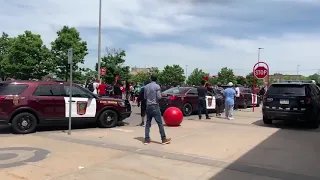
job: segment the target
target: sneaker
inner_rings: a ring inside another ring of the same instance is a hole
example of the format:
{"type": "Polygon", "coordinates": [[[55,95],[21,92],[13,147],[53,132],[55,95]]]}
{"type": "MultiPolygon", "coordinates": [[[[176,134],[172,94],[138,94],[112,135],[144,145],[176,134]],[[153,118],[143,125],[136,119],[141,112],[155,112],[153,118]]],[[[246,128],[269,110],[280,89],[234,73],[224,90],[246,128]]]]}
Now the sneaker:
{"type": "Polygon", "coordinates": [[[170,144],[171,142],[171,138],[167,138],[163,140],[162,139],[162,144],[165,145],[166,144],[170,144]]]}
{"type": "Polygon", "coordinates": [[[151,140],[144,140],[144,145],[147,145],[151,143],[151,140]]]}
{"type": "Polygon", "coordinates": [[[199,116],[199,120],[203,119],[201,118],[203,117],[199,116]]]}
{"type": "Polygon", "coordinates": [[[233,117],[229,117],[228,120],[233,120],[234,118],[233,117]]]}
{"type": "Polygon", "coordinates": [[[210,117],[206,117],[206,119],[212,119],[210,117]]]}
{"type": "Polygon", "coordinates": [[[144,127],[146,125],[143,123],[141,123],[138,125],[144,127]]]}

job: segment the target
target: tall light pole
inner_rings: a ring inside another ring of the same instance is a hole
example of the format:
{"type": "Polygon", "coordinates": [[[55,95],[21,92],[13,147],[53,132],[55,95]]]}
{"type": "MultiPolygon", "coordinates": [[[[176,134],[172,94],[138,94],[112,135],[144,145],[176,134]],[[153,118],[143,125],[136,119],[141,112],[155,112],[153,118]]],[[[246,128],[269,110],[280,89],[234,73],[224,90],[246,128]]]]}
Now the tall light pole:
{"type": "Polygon", "coordinates": [[[101,65],[101,10],[102,0],[99,0],[99,25],[98,40],[98,69],[97,67],[98,75],[98,79],[100,82],[100,75],[101,71],[100,73],[101,65]]]}
{"type": "Polygon", "coordinates": [[[187,82],[188,70],[188,65],[186,65],[185,68],[185,78],[186,76],[185,82],[187,82]]]}
{"type": "Polygon", "coordinates": [[[264,49],[265,48],[258,48],[258,62],[260,62],[260,51],[264,49]]]}
{"type": "Polygon", "coordinates": [[[299,75],[299,69],[300,65],[297,65],[297,79],[299,75]]]}

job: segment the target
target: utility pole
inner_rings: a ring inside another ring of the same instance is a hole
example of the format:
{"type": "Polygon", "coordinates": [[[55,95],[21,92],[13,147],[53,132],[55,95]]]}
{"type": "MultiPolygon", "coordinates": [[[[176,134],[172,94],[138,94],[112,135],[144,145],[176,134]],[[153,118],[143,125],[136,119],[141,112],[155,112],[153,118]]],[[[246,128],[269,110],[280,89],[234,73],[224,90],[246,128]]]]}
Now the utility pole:
{"type": "Polygon", "coordinates": [[[98,69],[97,67],[98,75],[98,79],[100,82],[100,77],[101,73],[100,75],[101,71],[100,73],[101,65],[101,27],[102,29],[101,24],[101,12],[102,6],[101,8],[102,2],[102,0],[99,0],[99,24],[98,39],[98,69]]]}
{"type": "Polygon", "coordinates": [[[299,69],[300,65],[297,65],[297,79],[299,75],[299,69]]]}
{"type": "Polygon", "coordinates": [[[318,69],[318,73],[317,84],[320,83],[320,69],[318,69]]]}
{"type": "Polygon", "coordinates": [[[258,62],[260,62],[260,51],[265,48],[258,48],[258,62]]]}

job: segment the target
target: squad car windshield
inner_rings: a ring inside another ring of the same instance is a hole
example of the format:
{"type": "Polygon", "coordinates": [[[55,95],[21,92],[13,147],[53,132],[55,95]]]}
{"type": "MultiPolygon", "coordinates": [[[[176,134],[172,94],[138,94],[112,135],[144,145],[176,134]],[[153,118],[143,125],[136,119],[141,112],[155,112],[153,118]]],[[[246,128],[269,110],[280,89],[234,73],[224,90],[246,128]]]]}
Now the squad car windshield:
{"type": "Polygon", "coordinates": [[[165,94],[182,94],[186,92],[186,91],[190,89],[190,88],[181,87],[177,88],[179,87],[173,87],[175,88],[171,88],[163,92],[165,94]]]}
{"type": "Polygon", "coordinates": [[[305,87],[305,85],[301,84],[272,84],[268,90],[267,89],[267,94],[270,95],[291,95],[300,96],[304,96],[306,92],[305,87]]]}

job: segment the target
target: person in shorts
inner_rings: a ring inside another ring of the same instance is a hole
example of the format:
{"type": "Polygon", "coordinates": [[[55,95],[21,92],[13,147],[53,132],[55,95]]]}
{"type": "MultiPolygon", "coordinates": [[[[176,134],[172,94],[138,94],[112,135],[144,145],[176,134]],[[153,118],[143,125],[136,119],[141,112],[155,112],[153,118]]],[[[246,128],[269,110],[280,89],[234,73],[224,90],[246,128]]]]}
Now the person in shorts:
{"type": "Polygon", "coordinates": [[[137,104],[139,108],[140,106],[141,118],[141,124],[140,122],[139,126],[144,126],[145,122],[144,124],[146,113],[146,99],[144,98],[144,86],[148,84],[150,83],[150,81],[146,81],[145,80],[144,85],[143,87],[141,87],[138,98],[137,99],[137,104]]]}

